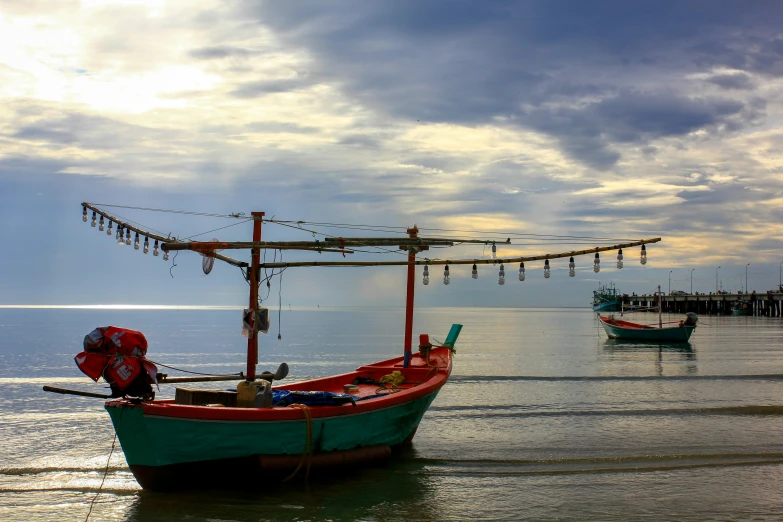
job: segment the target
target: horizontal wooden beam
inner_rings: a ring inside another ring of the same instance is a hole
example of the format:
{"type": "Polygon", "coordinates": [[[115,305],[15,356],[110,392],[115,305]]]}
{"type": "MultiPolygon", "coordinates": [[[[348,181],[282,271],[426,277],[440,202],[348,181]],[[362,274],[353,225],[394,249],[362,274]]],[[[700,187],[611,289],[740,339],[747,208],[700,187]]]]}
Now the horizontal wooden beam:
{"type": "Polygon", "coordinates": [[[344,266],[351,266],[355,267],[372,266],[443,265],[497,264],[504,263],[512,263],[561,258],[591,254],[660,242],[662,238],[651,238],[633,242],[603,247],[596,247],[589,249],[552,254],[546,254],[531,256],[511,257],[492,259],[471,259],[437,260],[424,259],[412,261],[361,262],[347,261],[315,261],[293,262],[274,262],[261,264],[261,268],[280,268],[314,266],[329,266],[333,267],[344,266]]]}

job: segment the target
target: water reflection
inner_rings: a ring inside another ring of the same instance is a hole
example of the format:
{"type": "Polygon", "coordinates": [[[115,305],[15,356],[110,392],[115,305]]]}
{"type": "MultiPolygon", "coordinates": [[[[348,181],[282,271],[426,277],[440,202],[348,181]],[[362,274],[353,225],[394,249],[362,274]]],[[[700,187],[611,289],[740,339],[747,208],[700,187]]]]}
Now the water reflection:
{"type": "Polygon", "coordinates": [[[695,360],[695,351],[689,343],[663,343],[659,342],[612,339],[606,339],[603,345],[604,351],[611,352],[659,352],[678,353],[683,354],[684,358],[690,360],[695,360]]]}
{"type": "Polygon", "coordinates": [[[608,339],[603,342],[603,352],[608,355],[608,360],[624,363],[641,363],[653,361],[656,375],[664,377],[664,364],[675,363],[680,367],[675,373],[692,375],[697,373],[696,354],[692,346],[688,343],[659,343],[647,341],[608,339]]]}
{"type": "Polygon", "coordinates": [[[252,521],[263,520],[417,520],[432,520],[438,518],[440,512],[435,510],[433,501],[438,495],[431,478],[414,473],[408,468],[422,468],[408,455],[403,455],[401,459],[386,466],[358,469],[348,475],[332,476],[327,474],[309,478],[309,482],[300,481],[258,489],[248,488],[246,484],[231,484],[231,477],[216,477],[215,486],[221,489],[167,493],[140,491],[125,516],[124,521],[166,521],[175,519],[252,521]]]}

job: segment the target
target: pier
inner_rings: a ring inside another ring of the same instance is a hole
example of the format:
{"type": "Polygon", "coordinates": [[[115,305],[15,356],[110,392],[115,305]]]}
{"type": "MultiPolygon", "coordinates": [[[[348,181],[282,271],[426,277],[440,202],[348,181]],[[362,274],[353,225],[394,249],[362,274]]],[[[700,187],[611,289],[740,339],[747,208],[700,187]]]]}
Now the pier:
{"type": "MultiPolygon", "coordinates": [[[[704,293],[672,295],[661,296],[662,304],[662,312],[671,313],[683,313],[692,312],[702,315],[732,315],[731,307],[739,302],[747,302],[752,308],[752,315],[774,317],[781,317],[781,301],[783,301],[783,292],[768,291],[764,293],[746,293],[732,294],[704,293]]],[[[623,295],[622,300],[625,306],[657,307],[657,297],[653,295],[623,295]]]]}

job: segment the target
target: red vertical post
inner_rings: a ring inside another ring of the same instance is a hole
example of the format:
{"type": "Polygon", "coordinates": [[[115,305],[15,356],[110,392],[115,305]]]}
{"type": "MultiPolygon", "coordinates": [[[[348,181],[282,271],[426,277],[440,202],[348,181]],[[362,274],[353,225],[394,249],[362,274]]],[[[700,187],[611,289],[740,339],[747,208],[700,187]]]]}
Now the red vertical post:
{"type": "MultiPolygon", "coordinates": [[[[248,339],[246,381],[255,381],[256,366],[258,361],[258,337],[255,326],[257,305],[258,301],[258,276],[260,261],[260,249],[255,247],[251,249],[251,264],[249,277],[250,283],[250,289],[249,306],[250,316],[249,320],[250,332],[248,339]]],[[[261,240],[262,222],[265,212],[251,212],[254,220],[253,233],[253,242],[258,244],[261,240]]]]}
{"type": "MultiPolygon", "coordinates": [[[[415,263],[416,247],[412,246],[408,248],[408,261],[406,303],[406,316],[404,346],[404,365],[406,366],[410,359],[411,355],[413,316],[414,304],[415,276],[415,263]]],[[[414,227],[406,230],[410,238],[417,238],[418,228],[414,227]]]]}

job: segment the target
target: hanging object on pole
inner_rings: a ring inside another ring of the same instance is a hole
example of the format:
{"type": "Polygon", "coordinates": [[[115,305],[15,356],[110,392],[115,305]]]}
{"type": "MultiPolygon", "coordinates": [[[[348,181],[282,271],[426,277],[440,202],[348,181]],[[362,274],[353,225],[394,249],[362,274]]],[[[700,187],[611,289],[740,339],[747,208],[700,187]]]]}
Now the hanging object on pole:
{"type": "MultiPolygon", "coordinates": [[[[202,270],[206,276],[209,274],[213,268],[215,259],[214,254],[223,249],[215,249],[208,251],[204,252],[200,252],[202,256],[202,270]]],[[[219,239],[213,237],[212,242],[215,243],[219,242],[219,239]]]]}
{"type": "Polygon", "coordinates": [[[575,264],[574,257],[572,256],[570,257],[569,266],[569,277],[575,277],[575,264]]]}
{"type": "Polygon", "coordinates": [[[548,259],[545,260],[544,271],[544,276],[546,279],[550,278],[550,264],[548,259]]]}
{"type": "Polygon", "coordinates": [[[499,270],[499,275],[498,284],[500,285],[504,285],[505,281],[505,275],[504,266],[502,262],[501,262],[499,270]]]}
{"type": "Polygon", "coordinates": [[[642,244],[641,248],[640,261],[641,265],[646,265],[647,261],[647,258],[646,245],[642,244]]]}
{"type": "Polygon", "coordinates": [[[622,249],[618,249],[617,260],[617,269],[622,269],[623,267],[623,256],[622,249]]]}
{"type": "Polygon", "coordinates": [[[522,262],[520,263],[519,274],[519,281],[525,281],[525,269],[524,262],[522,262]]]}
{"type": "Polygon", "coordinates": [[[594,266],[593,271],[596,273],[600,272],[600,259],[599,252],[595,254],[594,262],[594,266]]]}

